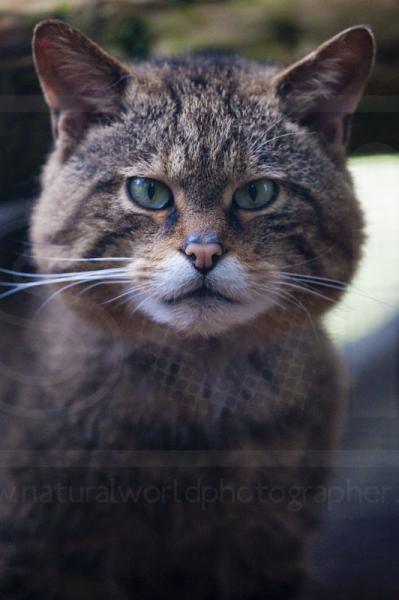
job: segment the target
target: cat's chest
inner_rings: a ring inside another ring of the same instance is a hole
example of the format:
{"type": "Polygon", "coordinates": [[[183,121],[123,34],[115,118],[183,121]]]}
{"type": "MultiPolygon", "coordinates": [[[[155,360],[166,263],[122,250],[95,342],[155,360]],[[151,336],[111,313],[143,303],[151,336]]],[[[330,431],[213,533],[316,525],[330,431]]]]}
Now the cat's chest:
{"type": "Polygon", "coordinates": [[[300,415],[307,400],[311,380],[309,368],[314,350],[306,332],[299,332],[264,343],[244,344],[238,339],[225,346],[206,341],[177,343],[169,339],[143,340],[139,343],[105,337],[82,326],[63,328],[64,335],[55,335],[50,327],[30,353],[36,358],[24,362],[24,377],[35,381],[35,385],[12,384],[17,414],[38,418],[41,440],[47,430],[52,437],[52,445],[60,443],[74,447],[84,445],[99,447],[137,448],[146,447],[212,447],[258,435],[263,436],[268,427],[275,432],[276,423],[284,423],[291,412],[300,415]],[[57,434],[58,424],[62,426],[62,437],[57,434]]]}
{"type": "Polygon", "coordinates": [[[224,440],[252,437],[257,429],[263,434],[268,423],[272,428],[275,421],[283,420],[289,412],[301,410],[306,401],[309,382],[307,362],[301,353],[293,348],[289,350],[280,344],[261,348],[256,346],[221,355],[183,347],[172,347],[162,344],[147,344],[133,349],[126,346],[120,349],[120,363],[109,356],[104,359],[104,351],[88,359],[84,376],[66,389],[62,402],[66,410],[76,411],[81,407],[97,438],[110,445],[177,447],[203,447],[216,445],[224,440]]]}

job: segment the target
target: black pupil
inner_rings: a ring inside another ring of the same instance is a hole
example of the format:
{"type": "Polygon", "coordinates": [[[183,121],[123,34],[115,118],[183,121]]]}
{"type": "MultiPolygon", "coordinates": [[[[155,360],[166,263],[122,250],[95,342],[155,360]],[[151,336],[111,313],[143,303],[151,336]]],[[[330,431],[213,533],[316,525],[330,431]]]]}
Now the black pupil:
{"type": "Polygon", "coordinates": [[[150,199],[152,200],[154,196],[155,192],[155,183],[153,182],[149,182],[148,185],[147,192],[150,199]]]}
{"type": "Polygon", "coordinates": [[[257,196],[257,187],[254,183],[250,183],[249,186],[248,191],[250,196],[253,202],[254,201],[255,203],[257,196]]]}

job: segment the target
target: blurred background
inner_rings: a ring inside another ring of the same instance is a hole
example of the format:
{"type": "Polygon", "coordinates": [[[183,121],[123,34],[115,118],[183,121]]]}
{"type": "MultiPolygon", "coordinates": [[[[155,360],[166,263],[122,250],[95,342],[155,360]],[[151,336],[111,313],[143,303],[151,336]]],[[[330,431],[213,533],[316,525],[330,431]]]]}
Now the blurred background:
{"type": "Polygon", "coordinates": [[[140,59],[155,56],[207,50],[240,54],[251,59],[289,62],[297,59],[340,30],[358,23],[370,24],[375,32],[378,47],[377,62],[364,98],[354,119],[349,164],[366,218],[367,236],[363,260],[353,285],[344,300],[326,319],[330,335],[341,347],[353,377],[346,430],[337,459],[335,488],[326,516],[323,534],[314,548],[315,569],[309,598],[399,600],[399,574],[396,566],[399,553],[399,425],[398,411],[399,341],[399,95],[399,0],[210,0],[203,2],[192,0],[111,0],[0,0],[0,235],[21,221],[13,207],[29,205],[38,192],[38,174],[51,145],[50,123],[33,68],[30,50],[32,28],[37,21],[50,16],[66,20],[122,59],[140,59]],[[372,487],[377,494],[367,495],[372,487]]]}

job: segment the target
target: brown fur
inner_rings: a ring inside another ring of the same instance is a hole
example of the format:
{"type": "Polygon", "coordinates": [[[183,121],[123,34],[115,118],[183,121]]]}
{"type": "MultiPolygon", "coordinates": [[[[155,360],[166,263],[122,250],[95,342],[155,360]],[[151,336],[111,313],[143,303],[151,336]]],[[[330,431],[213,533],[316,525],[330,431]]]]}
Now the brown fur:
{"type": "MultiPolygon", "coordinates": [[[[167,500],[114,503],[92,499],[80,502],[23,502],[17,512],[13,503],[3,503],[3,599],[214,598],[294,598],[299,592],[304,569],[304,547],[319,514],[315,491],[325,484],[328,464],[317,453],[335,448],[345,393],[342,371],[318,319],[339,297],[356,269],[362,240],[362,219],[345,163],[346,115],[354,110],[365,83],[373,55],[372,37],[364,26],[345,32],[290,69],[260,65],[232,58],[192,57],[127,66],[120,64],[65,24],[49,21],[37,27],[34,49],[38,72],[53,115],[55,147],[43,172],[41,196],[33,211],[31,237],[38,271],[51,274],[121,266],[111,257],[130,257],[124,277],[142,291],[123,302],[106,302],[125,291],[125,284],[99,285],[86,292],[84,282],[57,295],[34,321],[34,330],[24,329],[8,316],[3,339],[13,340],[13,351],[3,358],[2,402],[7,409],[8,446],[26,449],[26,462],[36,469],[11,469],[5,486],[93,487],[109,495],[111,486],[166,490],[167,500]],[[208,277],[219,286],[215,273],[224,273],[223,291],[239,299],[246,309],[215,305],[210,301],[165,304],[165,295],[188,267],[180,249],[193,233],[221,238],[226,253],[208,277]],[[151,177],[167,184],[175,197],[173,208],[151,213],[129,201],[124,182],[130,176],[151,177]],[[265,176],[279,183],[278,199],[258,212],[243,211],[232,206],[233,192],[244,183],[265,176]],[[308,279],[304,289],[281,286],[281,270],[340,281],[339,286],[308,279]],[[188,492],[200,488],[220,494],[205,507],[188,499],[188,492]],[[221,497],[220,486],[228,489],[252,494],[250,501],[221,497]],[[31,450],[55,451],[46,468],[31,450]],[[303,494],[300,509],[292,508],[295,488],[303,494]],[[73,262],[77,258],[103,258],[104,262],[73,262]],[[185,499],[170,496],[176,484],[185,499]],[[266,501],[252,495],[262,487],[266,501]],[[273,502],[272,488],[284,498],[273,502]],[[363,65],[354,78],[355,64],[363,65]]],[[[29,295],[18,313],[31,321],[32,310],[43,302],[41,293],[29,295]]]]}

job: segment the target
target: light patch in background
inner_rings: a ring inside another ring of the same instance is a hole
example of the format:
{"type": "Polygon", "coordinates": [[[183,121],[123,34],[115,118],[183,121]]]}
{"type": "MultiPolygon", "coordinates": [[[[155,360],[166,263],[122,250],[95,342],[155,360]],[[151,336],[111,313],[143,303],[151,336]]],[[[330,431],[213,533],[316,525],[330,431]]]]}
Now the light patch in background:
{"type": "Polygon", "coordinates": [[[350,160],[350,170],[353,175],[355,187],[365,215],[367,240],[365,244],[363,258],[356,276],[347,294],[339,304],[326,318],[326,324],[333,340],[340,345],[359,339],[376,331],[399,310],[399,157],[388,155],[357,158],[350,160]]]}

